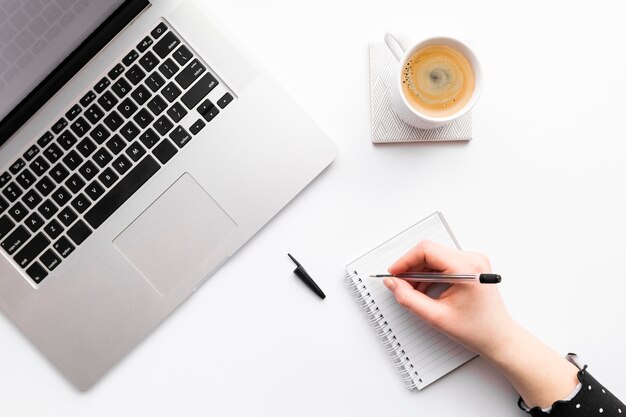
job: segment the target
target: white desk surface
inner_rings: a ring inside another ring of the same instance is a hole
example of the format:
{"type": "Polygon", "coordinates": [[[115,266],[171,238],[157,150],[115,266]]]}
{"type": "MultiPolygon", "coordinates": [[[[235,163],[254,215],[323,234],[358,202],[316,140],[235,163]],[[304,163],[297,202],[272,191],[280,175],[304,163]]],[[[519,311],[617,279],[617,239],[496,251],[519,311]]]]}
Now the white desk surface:
{"type": "Polygon", "coordinates": [[[70,386],[5,318],[0,319],[0,414],[4,416],[161,416],[184,415],[244,416],[380,416],[439,415],[443,416],[522,415],[515,405],[517,396],[500,374],[479,358],[418,393],[406,390],[345,287],[343,266],[378,243],[434,211],[442,210],[463,247],[490,255],[494,269],[505,278],[500,288],[513,316],[559,352],[577,351],[590,365],[590,372],[621,398],[626,400],[624,321],[626,207],[624,130],[626,87],[626,30],[621,3],[600,1],[589,7],[564,1],[464,2],[322,0],[312,1],[270,0],[211,1],[205,4],[266,65],[339,146],[338,159],[152,335],[88,393],[80,393],[70,386]],[[380,39],[387,28],[409,40],[439,34],[457,35],[473,44],[485,70],[485,91],[474,112],[475,140],[467,144],[371,145],[369,125],[368,41],[380,39]],[[288,250],[297,256],[329,296],[321,302],[293,276],[288,250]]]}

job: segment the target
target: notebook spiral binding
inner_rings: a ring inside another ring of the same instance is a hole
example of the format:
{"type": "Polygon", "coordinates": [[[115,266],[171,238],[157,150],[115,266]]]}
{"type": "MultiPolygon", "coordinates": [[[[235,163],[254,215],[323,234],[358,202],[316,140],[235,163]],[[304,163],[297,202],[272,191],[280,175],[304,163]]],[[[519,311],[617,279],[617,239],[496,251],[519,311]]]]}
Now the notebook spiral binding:
{"type": "Polygon", "coordinates": [[[405,385],[411,390],[416,389],[422,381],[410,361],[393,331],[373,299],[367,287],[356,271],[350,273],[346,273],[346,278],[347,284],[370,324],[382,343],[385,350],[389,354],[396,369],[405,385]]]}

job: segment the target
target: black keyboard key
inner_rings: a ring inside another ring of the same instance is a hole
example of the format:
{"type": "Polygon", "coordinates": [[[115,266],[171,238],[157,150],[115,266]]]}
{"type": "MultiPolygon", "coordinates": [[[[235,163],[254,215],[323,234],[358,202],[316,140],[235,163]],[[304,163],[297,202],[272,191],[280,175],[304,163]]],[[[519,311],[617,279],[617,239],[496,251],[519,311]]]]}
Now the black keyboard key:
{"type": "Polygon", "coordinates": [[[27,192],[26,193],[22,199],[22,200],[30,209],[34,209],[42,200],[41,196],[33,189],[32,189],[27,192]]]}
{"type": "Polygon", "coordinates": [[[6,237],[6,239],[0,243],[0,247],[1,245],[9,255],[12,255],[18,248],[22,246],[25,242],[31,235],[24,226],[18,224],[18,227],[6,237]]]}
{"type": "Polygon", "coordinates": [[[138,52],[134,50],[131,50],[122,60],[122,61],[127,67],[131,65],[139,56],[138,52]]]}
{"type": "Polygon", "coordinates": [[[104,187],[110,188],[115,182],[119,178],[117,174],[110,168],[106,168],[98,177],[98,179],[106,186],[104,187]]]}
{"type": "Polygon", "coordinates": [[[50,163],[54,163],[60,159],[63,153],[59,147],[54,143],[51,144],[45,149],[43,153],[50,163]]]}
{"type": "Polygon", "coordinates": [[[159,60],[151,51],[149,51],[140,59],[139,64],[143,67],[146,72],[150,72],[158,65],[160,61],[159,60]]]}
{"type": "Polygon", "coordinates": [[[7,209],[9,204],[4,198],[0,197],[0,212],[2,212],[7,209]]]}
{"type": "Polygon", "coordinates": [[[129,121],[120,131],[121,135],[129,142],[133,140],[140,132],[140,129],[131,121],[129,121]]]}
{"type": "Polygon", "coordinates": [[[123,150],[126,145],[126,143],[120,136],[116,134],[108,141],[107,140],[106,147],[115,155],[116,155],[123,150]]]}
{"type": "Polygon", "coordinates": [[[167,60],[162,63],[159,67],[159,70],[163,76],[167,79],[169,79],[174,76],[179,69],[180,69],[176,63],[172,60],[168,58],[167,60]]]}
{"type": "Polygon", "coordinates": [[[91,203],[84,194],[80,193],[71,203],[71,204],[79,213],[83,213],[91,204],[91,203]]]}
{"type": "MultiPolygon", "coordinates": [[[[77,142],[77,138],[73,133],[66,129],[62,134],[58,136],[57,141],[62,148],[67,151],[77,142]]],[[[82,128],[83,130],[82,137],[87,131],[88,127],[86,127],[86,122],[82,117],[74,124],[80,124],[81,118],[84,123],[82,128]]]]}
{"type": "Polygon", "coordinates": [[[66,119],[62,118],[56,122],[53,126],[52,129],[53,133],[58,134],[64,129],[67,127],[68,123],[66,119]]]}
{"type": "Polygon", "coordinates": [[[130,92],[131,88],[130,84],[124,79],[120,78],[111,88],[116,95],[120,98],[124,97],[130,92]]]}
{"type": "Polygon", "coordinates": [[[16,224],[6,215],[5,215],[0,218],[0,238],[2,238],[8,234],[13,228],[16,224]]]}
{"type": "Polygon", "coordinates": [[[121,114],[124,118],[128,119],[129,118],[136,112],[138,108],[136,104],[129,98],[126,98],[117,108],[117,109],[121,114]]]}
{"type": "Polygon", "coordinates": [[[56,251],[64,258],[68,258],[67,257],[75,248],[65,236],[63,236],[57,240],[54,244],[53,246],[56,251]]]}
{"type": "Polygon", "coordinates": [[[194,59],[181,73],[176,76],[175,80],[183,89],[187,89],[200,75],[205,72],[206,68],[202,65],[198,59],[194,59]]]}
{"type": "Polygon", "coordinates": [[[172,145],[170,141],[165,139],[151,151],[157,159],[163,164],[169,161],[177,152],[176,146],[172,145]]]}
{"type": "Polygon", "coordinates": [[[60,263],[61,262],[60,258],[56,255],[52,249],[49,249],[43,253],[40,257],[39,260],[49,271],[53,271],[60,263]]]}
{"type": "Polygon", "coordinates": [[[100,148],[94,155],[93,157],[93,161],[101,168],[105,167],[112,159],[112,157],[110,153],[104,148],[100,148]]]}
{"type": "Polygon", "coordinates": [[[99,170],[94,163],[88,160],[79,168],[78,172],[88,181],[89,181],[96,175],[99,170]]]}
{"type": "Polygon", "coordinates": [[[228,92],[227,92],[218,100],[217,104],[218,104],[220,108],[224,109],[233,99],[233,96],[228,92]]]}
{"type": "Polygon", "coordinates": [[[72,240],[76,245],[80,245],[92,232],[90,228],[80,219],[74,226],[67,230],[67,234],[72,240]]]}
{"type": "Polygon", "coordinates": [[[202,119],[198,119],[190,128],[190,132],[194,135],[197,135],[206,125],[206,124],[202,119]]]}
{"type": "Polygon", "coordinates": [[[179,65],[184,66],[193,56],[193,55],[185,45],[181,45],[173,54],[173,58],[177,61],[179,65]]]}
{"type": "Polygon", "coordinates": [[[170,139],[180,148],[184,146],[190,141],[192,137],[185,129],[178,125],[169,135],[170,139]]]}
{"type": "Polygon", "coordinates": [[[46,146],[49,142],[53,140],[54,136],[51,132],[46,132],[38,139],[37,144],[42,148],[46,146]]]}
{"type": "Polygon", "coordinates": [[[52,239],[55,239],[60,236],[64,229],[63,228],[60,223],[56,220],[51,220],[44,228],[44,230],[48,236],[52,239]]]}
{"type": "Polygon", "coordinates": [[[127,172],[130,168],[132,164],[131,163],[126,156],[122,154],[112,163],[112,167],[121,175],[122,175],[127,172]]]}
{"type": "Polygon", "coordinates": [[[94,201],[98,199],[104,192],[105,191],[103,187],[95,180],[85,188],[85,192],[90,199],[94,201]]]}
{"type": "Polygon", "coordinates": [[[114,109],[104,120],[105,125],[109,128],[110,131],[114,132],[120,127],[121,127],[124,122],[124,120],[114,109]]]}
{"type": "Polygon", "coordinates": [[[35,232],[44,225],[44,221],[35,211],[28,216],[24,222],[24,224],[28,227],[31,232],[35,232]]]}
{"type": "Polygon", "coordinates": [[[41,215],[43,215],[46,220],[48,220],[58,211],[58,207],[51,201],[50,200],[46,200],[37,209],[41,215]]]}
{"type": "Polygon", "coordinates": [[[65,114],[65,117],[70,121],[74,120],[77,116],[81,113],[82,109],[78,104],[75,104],[75,105],[71,107],[69,111],[65,114]]]}
{"type": "Polygon", "coordinates": [[[15,261],[17,262],[20,267],[24,268],[34,260],[50,244],[50,240],[42,233],[37,233],[14,257],[15,261]]]}
{"type": "Polygon", "coordinates": [[[13,202],[17,200],[22,193],[21,189],[18,185],[13,182],[10,182],[2,191],[3,195],[10,201],[8,202],[13,202]]]}
{"type": "Polygon", "coordinates": [[[55,186],[53,182],[51,181],[49,177],[45,176],[35,185],[35,188],[44,196],[48,196],[53,190],[55,186]]]}
{"type": "Polygon", "coordinates": [[[180,41],[173,32],[170,31],[165,35],[154,45],[153,50],[162,58],[164,58],[173,50],[180,44],[180,41]]]}
{"type": "Polygon", "coordinates": [[[16,176],[16,180],[21,187],[25,189],[29,188],[36,180],[35,176],[27,169],[25,169],[16,176]]]}
{"type": "Polygon", "coordinates": [[[28,213],[28,211],[24,205],[20,202],[16,202],[8,211],[8,213],[16,222],[20,222],[28,213]]]}
{"type": "Polygon", "coordinates": [[[51,195],[53,200],[61,207],[67,203],[71,198],[72,197],[65,187],[61,186],[55,190],[51,195]]]}
{"type": "Polygon", "coordinates": [[[188,112],[187,111],[179,102],[176,102],[168,109],[167,114],[173,121],[175,123],[179,122],[188,112]]]}
{"type": "Polygon", "coordinates": [[[141,145],[138,141],[134,141],[126,150],[126,154],[134,161],[137,162],[146,152],[146,151],[141,145]]]}
{"type": "Polygon", "coordinates": [[[60,164],[60,163],[56,165],[51,169],[49,174],[52,179],[58,184],[59,184],[65,180],[69,174],[69,172],[66,167],[62,164],[60,164]]]}
{"type": "Polygon", "coordinates": [[[163,112],[167,107],[168,106],[166,102],[158,95],[157,95],[148,103],[147,107],[157,116],[163,112]]]}
{"type": "Polygon", "coordinates": [[[145,83],[148,88],[154,92],[158,91],[165,83],[165,81],[163,77],[158,73],[154,72],[146,79],[145,83]]]}
{"type": "Polygon", "coordinates": [[[80,103],[83,107],[85,107],[89,105],[96,98],[96,94],[91,91],[90,91],[87,93],[81,98],[80,103]]]}
{"type": "Polygon", "coordinates": [[[183,95],[181,99],[184,104],[190,109],[194,108],[204,97],[218,85],[218,82],[215,78],[211,73],[206,73],[194,86],[183,95]]]}
{"type": "Polygon", "coordinates": [[[78,145],[77,148],[78,150],[85,158],[92,154],[97,148],[97,146],[92,140],[88,138],[84,138],[78,145]]]}
{"type": "Polygon", "coordinates": [[[103,92],[110,84],[110,80],[106,77],[104,77],[98,82],[94,88],[95,91],[99,94],[103,92]]]}
{"type": "Polygon", "coordinates": [[[101,124],[97,126],[90,132],[90,136],[96,143],[101,144],[108,138],[109,138],[111,134],[110,133],[106,127],[101,124]]]}
{"type": "Polygon", "coordinates": [[[37,176],[40,176],[44,174],[50,166],[42,156],[38,156],[40,157],[35,158],[31,164],[30,163],[29,167],[37,176]]]}
{"type": "Polygon", "coordinates": [[[167,26],[163,23],[159,23],[159,24],[156,28],[151,31],[151,34],[153,38],[157,39],[167,31],[167,26]]]}
{"type": "Polygon", "coordinates": [[[21,158],[19,158],[9,167],[9,171],[14,174],[16,174],[26,165],[25,161],[21,158]]]}
{"type": "Polygon", "coordinates": [[[131,93],[131,97],[138,103],[136,104],[142,105],[150,98],[152,94],[144,85],[140,85],[131,93]]]}
{"type": "Polygon", "coordinates": [[[82,177],[76,173],[73,173],[65,183],[65,186],[74,194],[78,193],[84,186],[86,184],[82,177]]]}
{"type": "Polygon", "coordinates": [[[11,179],[11,175],[7,172],[5,172],[1,175],[0,176],[0,187],[2,187],[7,184],[10,180],[11,179]]]}
{"type": "Polygon", "coordinates": [[[63,159],[63,161],[68,168],[72,171],[74,170],[82,163],[83,159],[76,151],[77,150],[71,150],[63,159]]]}
{"type": "Polygon", "coordinates": [[[116,185],[97,203],[83,216],[89,224],[94,229],[98,227],[109,217],[149,179],[159,170],[159,164],[151,156],[147,156],[140,162],[116,185]]]}
{"type": "Polygon", "coordinates": [[[33,145],[23,154],[24,158],[26,161],[30,161],[38,154],[40,150],[38,146],[37,145],[33,145]]]}
{"type": "Polygon", "coordinates": [[[137,49],[142,53],[144,52],[152,45],[153,41],[149,36],[147,36],[137,45],[137,49]]]}
{"type": "Polygon", "coordinates": [[[198,111],[207,122],[209,122],[219,113],[219,109],[208,100],[204,100],[206,101],[202,103],[202,105],[198,107],[198,111]]]}
{"type": "Polygon", "coordinates": [[[62,210],[61,211],[57,217],[66,227],[72,224],[77,217],[78,217],[76,213],[68,206],[62,210]]]}
{"type": "Polygon", "coordinates": [[[119,100],[116,97],[111,91],[106,91],[98,100],[98,102],[104,111],[108,112],[110,110],[117,104],[119,100]]]}
{"type": "Polygon", "coordinates": [[[45,270],[38,262],[34,262],[30,267],[26,269],[26,272],[33,281],[38,284],[45,278],[48,274],[45,270]]]}
{"type": "Polygon", "coordinates": [[[108,76],[113,80],[117,79],[124,71],[124,67],[123,65],[118,63],[113,69],[109,71],[108,76]]]}
{"type": "Polygon", "coordinates": [[[153,124],[154,127],[159,134],[163,136],[173,128],[173,123],[169,120],[167,116],[163,115],[153,124]]]}
{"type": "Polygon", "coordinates": [[[128,80],[134,85],[138,84],[145,78],[146,74],[137,64],[135,64],[127,71],[125,75],[128,80]]]}
{"type": "Polygon", "coordinates": [[[162,95],[171,103],[183,92],[172,82],[171,82],[165,86],[161,92],[162,95]]]}
{"type": "Polygon", "coordinates": [[[150,128],[148,128],[139,138],[139,139],[143,144],[145,147],[149,149],[153,147],[160,139],[160,137],[150,128]]]}
{"type": "Polygon", "coordinates": [[[96,124],[101,120],[105,113],[104,112],[97,104],[93,104],[92,106],[88,108],[85,112],[85,116],[91,123],[95,125],[96,124]]]}
{"type": "Polygon", "coordinates": [[[146,128],[154,119],[154,117],[149,111],[144,108],[143,108],[135,115],[133,119],[139,126],[142,129],[146,128]]]}

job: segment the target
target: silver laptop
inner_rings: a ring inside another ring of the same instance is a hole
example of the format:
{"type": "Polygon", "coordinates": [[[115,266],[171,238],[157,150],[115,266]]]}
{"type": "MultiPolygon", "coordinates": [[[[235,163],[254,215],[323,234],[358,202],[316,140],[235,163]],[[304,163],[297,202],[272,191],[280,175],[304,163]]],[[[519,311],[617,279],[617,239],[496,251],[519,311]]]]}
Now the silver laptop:
{"type": "Polygon", "coordinates": [[[239,47],[226,31],[189,0],[0,0],[0,308],[73,384],[83,391],[91,386],[163,320],[333,160],[337,149],[317,125],[288,97],[280,86],[239,47]]]}

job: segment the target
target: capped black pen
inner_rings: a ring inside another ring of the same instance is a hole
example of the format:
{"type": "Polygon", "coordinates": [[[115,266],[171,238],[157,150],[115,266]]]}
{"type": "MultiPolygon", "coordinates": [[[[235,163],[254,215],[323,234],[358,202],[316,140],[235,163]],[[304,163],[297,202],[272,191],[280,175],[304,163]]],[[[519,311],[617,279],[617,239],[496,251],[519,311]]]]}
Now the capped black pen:
{"type": "Polygon", "coordinates": [[[310,289],[322,299],[325,299],[325,294],[310,276],[304,268],[292,255],[288,253],[289,258],[296,264],[297,268],[293,271],[295,275],[299,277],[301,281],[305,283],[310,289]]]}

